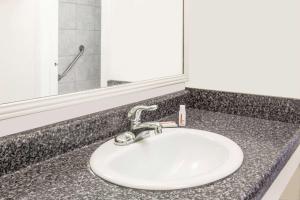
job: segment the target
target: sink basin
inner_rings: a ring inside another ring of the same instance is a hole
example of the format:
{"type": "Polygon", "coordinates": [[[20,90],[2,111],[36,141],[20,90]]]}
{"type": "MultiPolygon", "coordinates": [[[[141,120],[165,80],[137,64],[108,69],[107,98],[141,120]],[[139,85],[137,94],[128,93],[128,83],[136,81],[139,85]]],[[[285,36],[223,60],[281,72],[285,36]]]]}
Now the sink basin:
{"type": "Polygon", "coordinates": [[[92,155],[90,161],[91,170],[97,175],[105,180],[122,186],[139,189],[152,190],[172,190],[198,186],[210,183],[226,177],[236,171],[241,165],[243,161],[243,153],[240,147],[233,141],[221,135],[205,131],[192,129],[179,128],[173,129],[163,129],[163,133],[126,146],[116,146],[113,140],[108,141],[99,147],[92,155]]]}

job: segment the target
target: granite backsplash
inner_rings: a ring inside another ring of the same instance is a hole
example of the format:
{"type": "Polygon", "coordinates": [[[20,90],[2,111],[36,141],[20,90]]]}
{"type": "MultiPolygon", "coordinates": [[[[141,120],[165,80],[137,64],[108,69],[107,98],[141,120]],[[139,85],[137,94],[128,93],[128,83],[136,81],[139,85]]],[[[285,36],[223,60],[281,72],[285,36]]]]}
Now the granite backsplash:
{"type": "Polygon", "coordinates": [[[194,108],[201,109],[209,111],[218,112],[243,116],[263,119],[275,121],[279,121],[289,123],[300,124],[300,100],[296,99],[275,97],[256,95],[237,93],[225,92],[209,90],[202,90],[190,88],[185,89],[190,92],[189,105],[190,108],[194,108]]]}
{"type": "Polygon", "coordinates": [[[111,109],[54,124],[39,128],[7,136],[0,138],[0,176],[4,174],[10,173],[38,162],[40,162],[56,156],[110,137],[121,132],[128,130],[130,124],[127,115],[128,111],[135,105],[148,105],[157,104],[159,107],[157,111],[149,112],[141,117],[145,121],[149,121],[158,120],[177,112],[180,104],[186,104],[188,108],[193,108],[210,111],[264,119],[299,124],[300,122],[300,101],[295,99],[282,98],[253,95],[205,90],[187,88],[186,90],[139,102],[132,104],[111,109]]]}

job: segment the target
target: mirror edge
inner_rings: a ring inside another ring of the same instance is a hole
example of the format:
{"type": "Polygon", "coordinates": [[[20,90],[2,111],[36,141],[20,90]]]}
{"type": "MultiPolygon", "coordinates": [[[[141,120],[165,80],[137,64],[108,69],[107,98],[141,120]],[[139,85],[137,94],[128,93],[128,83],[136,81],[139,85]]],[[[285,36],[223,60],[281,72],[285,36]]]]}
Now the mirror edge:
{"type": "Polygon", "coordinates": [[[116,97],[122,95],[130,94],[147,90],[156,89],[172,85],[179,84],[184,84],[187,82],[188,78],[186,74],[181,75],[173,76],[132,83],[114,87],[103,88],[75,93],[68,94],[56,96],[52,96],[10,103],[0,105],[0,121],[23,116],[42,112],[52,110],[83,103],[100,100],[105,98],[116,97]]]}

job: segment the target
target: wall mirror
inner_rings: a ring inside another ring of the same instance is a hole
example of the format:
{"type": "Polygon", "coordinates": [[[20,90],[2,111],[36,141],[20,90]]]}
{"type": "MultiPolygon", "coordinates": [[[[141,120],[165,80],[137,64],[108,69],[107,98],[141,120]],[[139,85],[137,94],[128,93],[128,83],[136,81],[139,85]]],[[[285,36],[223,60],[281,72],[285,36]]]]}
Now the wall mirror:
{"type": "Polygon", "coordinates": [[[159,78],[183,75],[183,0],[28,0],[24,1],[12,0],[1,0],[0,5],[1,42],[0,57],[0,104],[4,104],[37,98],[70,94],[86,91],[133,83],[148,80],[154,80],[159,78]]]}

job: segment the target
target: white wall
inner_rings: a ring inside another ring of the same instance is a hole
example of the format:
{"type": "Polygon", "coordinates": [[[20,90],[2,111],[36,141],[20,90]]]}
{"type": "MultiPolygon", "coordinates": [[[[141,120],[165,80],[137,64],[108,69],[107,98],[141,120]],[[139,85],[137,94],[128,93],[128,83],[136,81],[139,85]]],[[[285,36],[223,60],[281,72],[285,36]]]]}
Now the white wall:
{"type": "Polygon", "coordinates": [[[55,54],[57,46],[57,41],[55,35],[56,16],[58,11],[55,1],[51,0],[44,1],[34,0],[18,1],[20,0],[0,0],[0,24],[1,30],[0,45],[0,104],[34,98],[44,95],[56,94],[55,87],[50,82],[50,74],[57,79],[57,73],[54,66],[55,58],[55,54]],[[56,72],[56,77],[52,74],[56,72]],[[49,21],[54,23],[49,23],[49,21]]]}
{"type": "Polygon", "coordinates": [[[187,86],[209,89],[277,96],[294,97],[300,99],[300,0],[254,0],[250,1],[232,0],[213,0],[209,1],[203,0],[186,0],[186,6],[187,10],[186,15],[186,66],[188,66],[190,80],[187,86]]]}
{"type": "Polygon", "coordinates": [[[151,79],[155,78],[182,74],[182,55],[183,31],[182,27],[183,21],[183,0],[104,0],[102,3],[102,46],[102,50],[103,54],[102,59],[102,70],[104,70],[102,80],[115,80],[128,81],[132,82],[151,79]]]}
{"type": "Polygon", "coordinates": [[[285,190],[281,196],[280,200],[300,200],[300,167],[298,167],[298,168],[289,182],[289,183],[285,190]]]}

